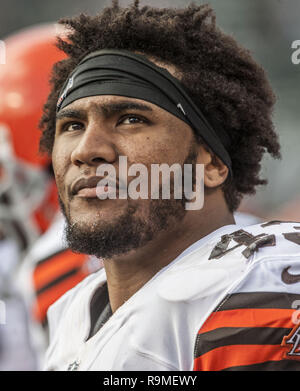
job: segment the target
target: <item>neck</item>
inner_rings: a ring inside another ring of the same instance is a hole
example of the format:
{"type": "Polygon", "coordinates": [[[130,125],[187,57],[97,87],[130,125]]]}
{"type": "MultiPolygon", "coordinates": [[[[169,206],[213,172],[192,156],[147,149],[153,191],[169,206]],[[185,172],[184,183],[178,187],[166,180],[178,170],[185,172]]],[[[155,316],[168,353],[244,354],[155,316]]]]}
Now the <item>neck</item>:
{"type": "Polygon", "coordinates": [[[217,229],[223,226],[235,223],[233,216],[226,208],[215,207],[215,203],[212,209],[207,205],[205,209],[196,213],[192,211],[187,212],[184,218],[180,223],[176,222],[170,222],[169,226],[174,228],[162,232],[153,240],[143,247],[128,253],[117,258],[104,260],[104,265],[106,271],[110,303],[113,313],[133,295],[160,270],[171,262],[187,248],[194,243],[217,229]]]}

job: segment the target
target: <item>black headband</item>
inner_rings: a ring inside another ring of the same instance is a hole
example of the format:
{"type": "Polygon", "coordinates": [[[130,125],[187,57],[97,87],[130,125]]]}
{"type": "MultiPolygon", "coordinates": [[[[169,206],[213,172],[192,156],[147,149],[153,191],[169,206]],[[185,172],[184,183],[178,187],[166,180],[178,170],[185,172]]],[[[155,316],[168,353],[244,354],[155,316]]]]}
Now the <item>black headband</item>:
{"type": "Polygon", "coordinates": [[[85,97],[101,95],[116,95],[139,99],[150,102],[166,110],[184,121],[198,133],[217,156],[228,166],[231,174],[231,159],[226,149],[230,144],[230,139],[227,133],[216,123],[213,128],[176,78],[171,75],[167,70],[156,65],[143,56],[124,50],[116,50],[106,49],[93,52],[85,57],[75,68],[64,85],[57,103],[57,111],[78,99],[85,97]]]}

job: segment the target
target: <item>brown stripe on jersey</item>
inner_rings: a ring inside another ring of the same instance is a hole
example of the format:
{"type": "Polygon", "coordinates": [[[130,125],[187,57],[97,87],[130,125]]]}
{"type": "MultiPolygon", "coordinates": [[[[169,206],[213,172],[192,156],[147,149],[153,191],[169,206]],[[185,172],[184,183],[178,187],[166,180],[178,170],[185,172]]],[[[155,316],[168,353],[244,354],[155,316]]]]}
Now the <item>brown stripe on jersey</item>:
{"type": "Polygon", "coordinates": [[[69,249],[65,248],[52,253],[49,254],[51,255],[48,255],[37,262],[36,263],[35,269],[36,268],[40,265],[51,259],[52,259],[58,255],[62,253],[67,251],[69,249]]]}
{"type": "Polygon", "coordinates": [[[300,294],[283,293],[273,292],[241,292],[228,295],[224,298],[221,304],[219,304],[215,311],[222,311],[234,309],[251,308],[289,308],[293,308],[292,303],[296,300],[300,300],[300,294]]]}
{"type": "Polygon", "coordinates": [[[236,366],[223,369],[222,371],[300,371],[300,361],[285,360],[282,360],[278,361],[268,361],[256,364],[248,365],[236,366]]]}
{"type": "Polygon", "coordinates": [[[48,308],[59,298],[65,293],[71,289],[84,279],[87,275],[82,272],[84,271],[80,271],[74,274],[66,279],[62,281],[58,284],[53,286],[37,296],[32,308],[34,318],[38,321],[45,325],[47,322],[46,316],[48,308]]]}
{"type": "Polygon", "coordinates": [[[282,347],[279,345],[271,345],[265,344],[261,345],[232,345],[222,346],[212,350],[194,359],[194,371],[220,371],[224,369],[240,366],[246,366],[271,361],[280,361],[284,360],[282,347]]]}
{"type": "Polygon", "coordinates": [[[269,221],[265,223],[261,224],[261,227],[264,227],[262,228],[274,225],[281,225],[279,224],[283,223],[283,221],[277,220],[271,220],[273,221],[269,221]]]}
{"type": "Polygon", "coordinates": [[[278,220],[274,220],[272,221],[266,222],[261,224],[261,227],[266,227],[276,225],[285,224],[294,223],[294,224],[298,222],[292,221],[284,221],[278,220]]]}
{"type": "Polygon", "coordinates": [[[77,267],[61,275],[57,278],[46,285],[43,286],[35,292],[37,296],[45,291],[58,284],[64,280],[72,276],[80,271],[81,271],[81,267],[77,267]]]}
{"type": "Polygon", "coordinates": [[[288,328],[260,327],[222,327],[200,334],[198,334],[196,340],[194,356],[196,358],[212,350],[223,346],[234,345],[261,345],[265,344],[270,345],[280,345],[284,336],[289,334],[292,329],[288,328]]]}
{"type": "Polygon", "coordinates": [[[252,365],[269,361],[280,361],[284,359],[285,350],[281,345],[284,336],[289,335],[293,326],[292,317],[295,310],[292,305],[294,301],[300,299],[300,295],[274,292],[241,292],[226,296],[201,327],[196,338],[194,364],[194,370],[220,370],[232,367],[252,365]]]}

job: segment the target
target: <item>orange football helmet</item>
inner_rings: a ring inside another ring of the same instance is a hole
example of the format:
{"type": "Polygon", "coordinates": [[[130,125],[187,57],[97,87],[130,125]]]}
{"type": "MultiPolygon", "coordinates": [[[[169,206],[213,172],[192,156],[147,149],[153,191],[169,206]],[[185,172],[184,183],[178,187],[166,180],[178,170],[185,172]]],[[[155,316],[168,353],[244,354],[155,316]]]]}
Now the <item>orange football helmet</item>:
{"type": "Polygon", "coordinates": [[[28,28],[16,33],[4,40],[5,48],[5,63],[0,65],[0,230],[5,231],[8,236],[15,236],[22,250],[26,249],[37,237],[47,229],[58,208],[55,183],[50,169],[51,163],[49,158],[38,153],[40,133],[38,126],[39,120],[42,114],[42,109],[49,92],[49,80],[53,64],[63,59],[64,55],[55,45],[58,30],[55,24],[45,24],[28,28]]]}

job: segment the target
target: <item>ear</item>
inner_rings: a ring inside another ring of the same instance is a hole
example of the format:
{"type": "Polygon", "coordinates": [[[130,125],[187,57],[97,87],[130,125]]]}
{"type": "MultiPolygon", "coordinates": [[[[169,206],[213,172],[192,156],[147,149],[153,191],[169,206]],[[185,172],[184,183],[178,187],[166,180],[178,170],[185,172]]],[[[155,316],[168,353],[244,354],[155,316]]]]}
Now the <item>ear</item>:
{"type": "Polygon", "coordinates": [[[228,176],[229,170],[227,166],[207,147],[205,145],[201,144],[198,149],[197,163],[204,164],[204,185],[209,188],[214,188],[219,186],[223,184],[228,176]]]}

